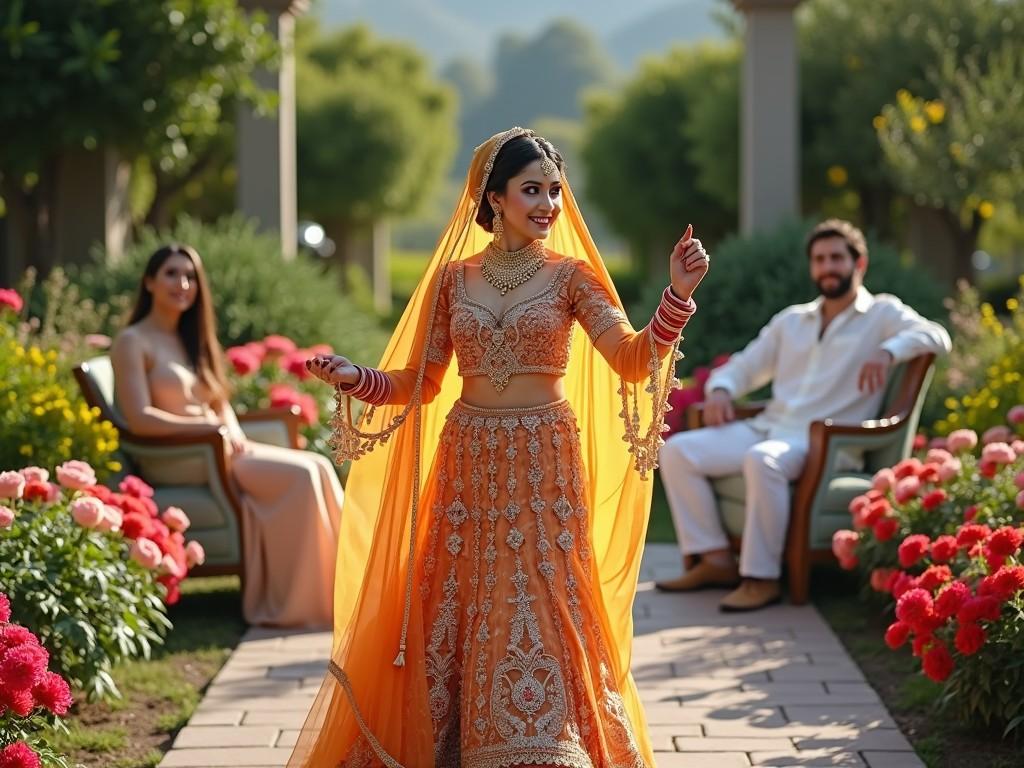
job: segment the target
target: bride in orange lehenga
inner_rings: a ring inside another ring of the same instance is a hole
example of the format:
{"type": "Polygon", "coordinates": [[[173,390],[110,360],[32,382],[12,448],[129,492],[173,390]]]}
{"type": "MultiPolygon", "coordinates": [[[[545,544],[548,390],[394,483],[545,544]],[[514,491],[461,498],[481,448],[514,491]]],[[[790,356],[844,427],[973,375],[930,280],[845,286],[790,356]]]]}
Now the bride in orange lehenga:
{"type": "Polygon", "coordinates": [[[311,371],[339,388],[334,437],[339,460],[356,459],[346,488],[335,590],[335,638],[329,670],[288,765],[294,767],[377,766],[498,768],[541,765],[598,768],[654,766],[653,755],[630,667],[631,609],[650,505],[649,472],[654,469],[681,330],[695,307],[690,296],[708,269],[708,257],[689,229],[670,254],[670,284],[651,323],[638,333],[631,327],[569,189],[559,152],[531,131],[515,127],[477,147],[459,204],[377,370],[337,357],[312,360],[311,371]],[[352,419],[351,399],[368,404],[359,421],[352,419]]]}

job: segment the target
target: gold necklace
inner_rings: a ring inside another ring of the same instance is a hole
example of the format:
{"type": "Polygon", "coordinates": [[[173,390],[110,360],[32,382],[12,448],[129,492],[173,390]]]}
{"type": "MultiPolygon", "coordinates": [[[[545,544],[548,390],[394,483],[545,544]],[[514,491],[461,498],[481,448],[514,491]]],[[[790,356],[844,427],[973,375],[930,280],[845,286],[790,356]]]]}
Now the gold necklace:
{"type": "Polygon", "coordinates": [[[535,240],[517,251],[504,251],[489,242],[481,259],[481,271],[485,280],[499,291],[503,295],[526,282],[540,270],[546,260],[546,250],[541,240],[535,240]]]}

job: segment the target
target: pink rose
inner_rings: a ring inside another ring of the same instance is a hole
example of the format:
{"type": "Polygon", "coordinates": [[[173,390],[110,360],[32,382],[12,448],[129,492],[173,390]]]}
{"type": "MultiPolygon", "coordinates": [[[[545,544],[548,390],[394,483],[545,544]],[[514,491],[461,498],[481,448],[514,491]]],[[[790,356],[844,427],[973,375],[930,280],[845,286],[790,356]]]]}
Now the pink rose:
{"type": "Polygon", "coordinates": [[[919,478],[915,476],[908,476],[899,481],[894,492],[895,500],[899,503],[904,503],[916,498],[921,488],[921,482],[919,478]]]}
{"type": "Polygon", "coordinates": [[[940,465],[954,458],[951,453],[943,449],[933,448],[928,451],[926,458],[926,463],[932,463],[940,465]]]}
{"type": "Polygon", "coordinates": [[[24,469],[18,470],[25,479],[25,483],[48,483],[50,480],[50,473],[41,467],[25,467],[24,469]]]}
{"type": "Polygon", "coordinates": [[[843,529],[835,532],[832,541],[832,551],[840,562],[849,561],[855,558],[856,547],[860,538],[859,534],[851,530],[843,529]]]}
{"type": "Polygon", "coordinates": [[[876,490],[884,492],[893,487],[896,483],[895,472],[890,468],[885,468],[880,470],[873,476],[872,487],[876,490]]]}
{"type": "Polygon", "coordinates": [[[169,529],[173,531],[183,532],[190,527],[190,520],[185,512],[179,508],[171,506],[162,514],[162,519],[169,529]]]}
{"type": "Polygon", "coordinates": [[[969,429],[960,429],[953,432],[947,437],[947,450],[953,453],[958,453],[967,450],[973,449],[978,443],[978,438],[977,433],[969,429]]]}
{"type": "Polygon", "coordinates": [[[1024,440],[1017,439],[1011,443],[1011,447],[1018,456],[1024,454],[1024,440]]]}
{"type": "Polygon", "coordinates": [[[1016,505],[1018,509],[1024,510],[1024,489],[1017,494],[1015,501],[1016,505]]]}
{"type": "Polygon", "coordinates": [[[0,499],[20,499],[24,491],[26,483],[26,479],[19,472],[5,471],[0,474],[0,499]]]}
{"type": "Polygon", "coordinates": [[[893,581],[898,571],[893,568],[875,568],[872,572],[870,578],[871,588],[878,592],[885,593],[889,592],[893,581]]]}
{"type": "Polygon", "coordinates": [[[1024,471],[1017,473],[1014,479],[1014,483],[1019,490],[1024,490],[1024,471]]]}
{"type": "Polygon", "coordinates": [[[306,362],[313,357],[307,350],[300,350],[285,354],[279,360],[279,365],[282,370],[291,374],[301,380],[307,380],[313,376],[306,367],[306,362]]]}
{"type": "Polygon", "coordinates": [[[940,482],[944,483],[948,482],[958,476],[962,469],[962,463],[957,459],[954,458],[941,464],[939,468],[939,478],[940,482]]]}
{"type": "Polygon", "coordinates": [[[102,520],[97,526],[97,530],[105,532],[119,531],[123,522],[123,514],[121,510],[114,506],[110,505],[104,505],[104,515],[102,520]]]}
{"type": "Polygon", "coordinates": [[[1008,464],[1013,463],[1016,459],[1016,455],[1012,448],[1005,442],[992,442],[986,444],[983,449],[982,456],[982,462],[997,464],[1008,464]]]}
{"type": "Polygon", "coordinates": [[[981,439],[982,445],[987,445],[993,443],[1008,443],[1015,437],[1011,429],[1004,425],[998,425],[985,431],[981,439]]]}
{"type": "Polygon", "coordinates": [[[201,565],[205,562],[206,556],[205,551],[201,544],[197,541],[189,541],[185,548],[185,552],[189,569],[190,568],[201,565]]]}
{"type": "Polygon", "coordinates": [[[160,568],[162,573],[169,575],[176,579],[183,579],[187,574],[186,570],[178,563],[172,555],[167,554],[163,556],[160,568]]]}
{"type": "Polygon", "coordinates": [[[11,309],[15,314],[20,313],[24,305],[22,297],[14,289],[0,288],[0,309],[5,307],[11,309]]]}
{"type": "Polygon", "coordinates": [[[63,487],[73,490],[82,490],[96,485],[96,477],[95,472],[89,464],[83,461],[71,460],[57,467],[56,472],[58,481],[63,487]]]}
{"type": "Polygon", "coordinates": [[[84,496],[73,500],[70,506],[71,514],[76,523],[85,528],[95,528],[100,524],[104,517],[105,513],[103,502],[96,498],[91,496],[84,496]]]}
{"type": "Polygon", "coordinates": [[[0,529],[8,528],[12,525],[15,518],[15,514],[13,510],[6,506],[0,505],[0,529]]]}
{"type": "Polygon", "coordinates": [[[947,450],[947,438],[943,437],[933,437],[929,442],[928,447],[931,449],[940,449],[947,450]]]}
{"type": "Polygon", "coordinates": [[[1024,423],[1024,404],[1019,404],[1012,407],[1007,414],[1007,421],[1012,424],[1016,425],[1024,423]]]}
{"type": "Polygon", "coordinates": [[[163,560],[163,554],[157,544],[151,540],[146,538],[139,538],[134,541],[131,547],[130,556],[133,560],[143,567],[151,570],[155,569],[161,565],[163,560]]]}
{"type": "Polygon", "coordinates": [[[112,342],[111,338],[104,334],[94,333],[92,334],[87,334],[84,338],[86,344],[90,347],[96,349],[106,349],[110,347],[112,342]]]}

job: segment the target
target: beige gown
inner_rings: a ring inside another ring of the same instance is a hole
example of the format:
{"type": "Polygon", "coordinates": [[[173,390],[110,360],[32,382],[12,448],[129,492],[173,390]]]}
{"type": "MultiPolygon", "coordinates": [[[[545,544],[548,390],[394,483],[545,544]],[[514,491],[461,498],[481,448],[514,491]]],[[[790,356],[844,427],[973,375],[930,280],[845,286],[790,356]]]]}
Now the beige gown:
{"type": "MultiPolygon", "coordinates": [[[[243,615],[249,624],[295,627],[329,627],[332,621],[334,576],[343,492],[332,463],[321,454],[248,441],[246,452],[233,454],[229,469],[241,493],[243,505],[243,549],[245,568],[243,583],[243,615]]],[[[147,374],[152,405],[178,415],[200,415],[208,407],[208,394],[193,372],[175,361],[156,360],[147,374]]],[[[160,468],[144,466],[145,475],[162,474],[160,468]]]]}

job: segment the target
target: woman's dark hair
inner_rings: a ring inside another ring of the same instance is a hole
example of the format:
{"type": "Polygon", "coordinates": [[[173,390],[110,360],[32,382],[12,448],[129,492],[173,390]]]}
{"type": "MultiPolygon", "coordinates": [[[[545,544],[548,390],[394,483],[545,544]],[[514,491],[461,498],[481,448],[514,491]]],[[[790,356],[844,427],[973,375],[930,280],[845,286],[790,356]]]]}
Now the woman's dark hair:
{"type": "Polygon", "coordinates": [[[129,318],[128,325],[134,325],[150,313],[153,305],[153,295],[146,286],[146,279],[155,277],[165,262],[173,255],[183,255],[192,262],[196,276],[197,290],[195,302],[184,312],[179,320],[177,331],[183,343],[189,361],[198,378],[210,389],[216,402],[226,401],[230,390],[224,364],[224,352],[217,338],[215,316],[206,274],[199,253],[190,246],[173,243],[161,247],[150,256],[140,281],[136,303],[129,318]]]}
{"type": "Polygon", "coordinates": [[[509,180],[521,173],[526,166],[537,160],[548,159],[555,163],[560,173],[564,172],[564,159],[555,147],[547,140],[541,137],[521,136],[507,142],[497,154],[475,218],[476,222],[487,232],[493,232],[494,212],[487,195],[488,191],[504,194],[509,180]]]}

